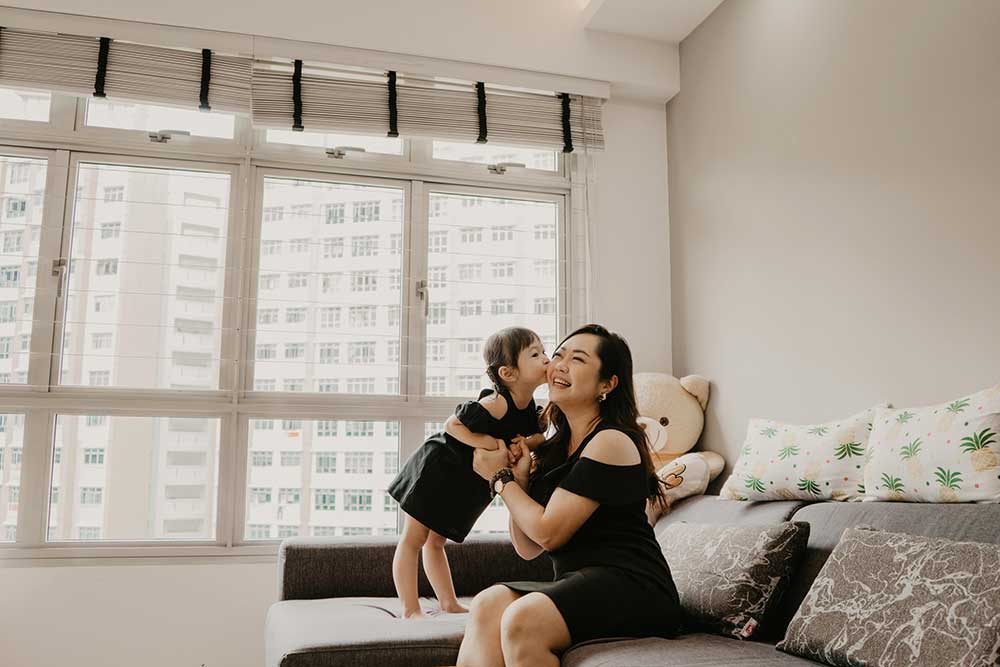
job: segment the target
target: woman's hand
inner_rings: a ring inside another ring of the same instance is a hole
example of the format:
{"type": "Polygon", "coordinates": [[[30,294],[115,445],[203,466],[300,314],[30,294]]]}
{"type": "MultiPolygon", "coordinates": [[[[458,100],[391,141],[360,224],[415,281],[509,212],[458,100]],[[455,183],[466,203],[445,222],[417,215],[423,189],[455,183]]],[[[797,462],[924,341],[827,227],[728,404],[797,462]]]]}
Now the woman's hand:
{"type": "Polygon", "coordinates": [[[498,440],[498,449],[492,450],[476,449],[474,453],[473,464],[474,471],[489,483],[492,479],[496,472],[510,465],[510,454],[505,443],[501,440],[498,440]]]}
{"type": "Polygon", "coordinates": [[[523,489],[527,489],[529,479],[532,460],[531,455],[526,453],[519,458],[514,465],[513,469],[515,480],[523,489]]]}

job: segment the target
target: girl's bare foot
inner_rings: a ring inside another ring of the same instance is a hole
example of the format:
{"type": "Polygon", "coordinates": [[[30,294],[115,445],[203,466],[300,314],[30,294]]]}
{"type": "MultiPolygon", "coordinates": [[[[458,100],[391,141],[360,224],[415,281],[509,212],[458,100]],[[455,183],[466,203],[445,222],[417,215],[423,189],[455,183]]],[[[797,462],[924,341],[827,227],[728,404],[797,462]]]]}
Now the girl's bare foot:
{"type": "Polygon", "coordinates": [[[469,610],[456,601],[455,602],[446,604],[441,604],[441,611],[444,613],[467,613],[469,610]]]}
{"type": "Polygon", "coordinates": [[[414,610],[404,610],[403,614],[403,618],[409,620],[423,620],[428,617],[423,613],[422,609],[418,609],[414,610]]]}

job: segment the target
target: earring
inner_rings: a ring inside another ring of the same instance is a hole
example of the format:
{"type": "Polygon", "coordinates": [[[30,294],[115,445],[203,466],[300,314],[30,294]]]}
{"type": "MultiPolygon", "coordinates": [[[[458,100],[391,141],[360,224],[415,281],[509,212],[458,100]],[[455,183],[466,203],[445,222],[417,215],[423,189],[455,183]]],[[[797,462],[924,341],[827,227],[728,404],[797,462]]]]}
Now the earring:
{"type": "Polygon", "coordinates": [[[606,399],[606,393],[604,393],[602,392],[598,397],[598,401],[600,402],[604,402],[606,399]]]}

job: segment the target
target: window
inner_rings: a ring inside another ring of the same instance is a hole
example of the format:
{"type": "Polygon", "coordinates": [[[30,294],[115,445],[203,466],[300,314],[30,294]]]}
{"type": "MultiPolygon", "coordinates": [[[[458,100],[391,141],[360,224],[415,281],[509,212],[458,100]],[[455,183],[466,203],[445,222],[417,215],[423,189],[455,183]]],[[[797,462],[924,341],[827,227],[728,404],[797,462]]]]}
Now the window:
{"type": "Polygon", "coordinates": [[[550,150],[503,146],[492,143],[485,144],[442,141],[434,140],[433,145],[433,155],[434,159],[468,162],[482,164],[495,164],[505,162],[524,164],[526,168],[547,171],[558,171],[558,153],[550,150]]]}
{"type": "Polygon", "coordinates": [[[6,215],[7,219],[12,219],[25,217],[27,209],[27,201],[19,198],[7,198],[6,215]]]}
{"type": "Polygon", "coordinates": [[[459,308],[459,315],[462,317],[474,317],[481,316],[483,312],[482,304],[482,300],[464,300],[458,302],[459,308]]]}
{"type": "Polygon", "coordinates": [[[500,227],[492,227],[492,241],[497,242],[514,241],[514,226],[504,226],[500,227]]]}
{"type": "MultiPolygon", "coordinates": [[[[290,239],[289,246],[289,253],[305,253],[309,251],[310,239],[306,238],[290,239]]],[[[293,213],[295,208],[293,207],[293,213]]]]}
{"type": "Polygon", "coordinates": [[[374,470],[375,453],[369,452],[348,452],[344,454],[344,472],[351,475],[370,475],[374,470]]]}
{"type": "Polygon", "coordinates": [[[533,226],[534,234],[534,240],[548,240],[556,238],[556,224],[537,224],[533,226]]]}
{"type": "Polygon", "coordinates": [[[352,238],[352,257],[369,257],[378,255],[378,236],[374,235],[358,236],[352,238]]]}
{"type": "Polygon", "coordinates": [[[276,381],[273,379],[256,378],[254,382],[254,391],[274,391],[276,386],[276,381]]]}
{"type": "Polygon", "coordinates": [[[111,295],[100,295],[94,297],[93,303],[94,307],[94,313],[109,313],[114,309],[115,303],[115,297],[111,295]]]}
{"type": "Polygon", "coordinates": [[[426,393],[430,396],[442,396],[446,395],[446,378],[443,376],[427,376],[426,387],[426,393]]]}
{"type": "Polygon", "coordinates": [[[0,337],[0,359],[10,359],[11,354],[13,339],[12,337],[0,337]]]}
{"type": "MultiPolygon", "coordinates": [[[[383,472],[386,474],[396,475],[399,471],[399,456],[398,452],[385,452],[383,456],[383,472]]],[[[398,431],[395,435],[398,436],[398,431]]]]}
{"type": "Polygon", "coordinates": [[[433,253],[442,253],[447,252],[448,246],[447,242],[448,238],[448,231],[431,231],[428,235],[428,252],[433,253]]]}
{"type": "Polygon", "coordinates": [[[459,280],[464,281],[480,281],[482,278],[482,264],[478,263],[466,263],[462,264],[459,264],[459,280]]]}
{"type": "Polygon", "coordinates": [[[332,452],[317,452],[315,455],[315,462],[314,471],[317,473],[337,473],[337,454],[332,452]]]}
{"type": "Polygon", "coordinates": [[[386,360],[393,363],[400,361],[400,340],[391,340],[386,342],[386,360]]]}
{"type": "Polygon", "coordinates": [[[281,254],[283,242],[279,240],[266,240],[261,242],[261,255],[276,255],[281,254]]]}
{"type": "Polygon", "coordinates": [[[79,540],[87,541],[101,540],[101,527],[90,527],[80,526],[77,531],[79,540]]]}
{"type": "Polygon", "coordinates": [[[304,273],[290,273],[288,276],[288,282],[287,284],[289,288],[300,288],[307,287],[308,283],[308,274],[304,273]]]}
{"type": "Polygon", "coordinates": [[[16,302],[0,302],[0,323],[13,323],[16,319],[16,302]]]}
{"type": "Polygon", "coordinates": [[[351,283],[351,292],[374,292],[377,288],[377,280],[375,271],[354,271],[350,273],[351,283]]]}
{"type": "Polygon", "coordinates": [[[303,420],[294,420],[286,419],[282,421],[282,430],[287,431],[293,431],[298,432],[302,430],[303,426],[303,420]]]}
{"type": "Polygon", "coordinates": [[[366,377],[364,378],[351,378],[347,379],[347,393],[360,394],[371,394],[375,393],[375,378],[371,377],[366,377]]]}
{"type": "Polygon", "coordinates": [[[401,288],[401,269],[390,269],[388,274],[389,280],[389,289],[392,291],[399,291],[401,288]]]}
{"type": "Polygon", "coordinates": [[[348,344],[348,359],[350,364],[367,364],[374,363],[375,359],[375,347],[376,345],[374,341],[365,341],[363,342],[352,342],[348,344]]]}
{"type": "Polygon", "coordinates": [[[301,499],[300,488],[280,488],[278,495],[278,503],[286,505],[299,504],[301,499]]]}
{"type": "Polygon", "coordinates": [[[255,358],[259,360],[266,360],[275,359],[277,356],[277,344],[256,344],[256,353],[255,358]]]}
{"type": "Polygon", "coordinates": [[[336,536],[337,527],[329,526],[312,526],[312,537],[331,537],[336,536]]]}
{"type": "Polygon", "coordinates": [[[251,465],[257,467],[267,467],[272,466],[273,460],[273,452],[269,451],[251,451],[251,465]]]}
{"type": "Polygon", "coordinates": [[[167,128],[189,132],[193,136],[226,139],[233,139],[235,130],[235,116],[230,114],[147,104],[125,102],[114,100],[92,98],[87,100],[86,125],[91,126],[112,128],[118,130],[137,130],[147,132],[155,132],[167,128]]]}
{"type": "Polygon", "coordinates": [[[326,224],[340,224],[344,222],[345,218],[345,205],[341,203],[335,204],[328,204],[324,206],[324,219],[326,224]]]}
{"type": "Polygon", "coordinates": [[[89,380],[88,384],[91,386],[110,386],[110,371],[89,371],[89,380]]]}
{"type": "Polygon", "coordinates": [[[535,260],[533,264],[534,272],[536,278],[541,278],[541,279],[554,277],[555,273],[555,260],[535,260]]]}
{"type": "Polygon", "coordinates": [[[339,363],[340,359],[340,343],[319,343],[319,364],[330,364],[339,363]]]}
{"type": "Polygon", "coordinates": [[[372,511],[372,490],[352,489],[344,491],[345,501],[345,510],[351,512],[368,512],[372,511]]]}
{"type": "Polygon", "coordinates": [[[552,297],[548,297],[544,298],[538,298],[534,299],[534,313],[537,315],[550,315],[555,313],[555,306],[556,300],[552,297]]]}
{"type": "Polygon", "coordinates": [[[247,526],[246,535],[248,539],[255,540],[263,540],[270,539],[271,531],[271,526],[267,524],[251,524],[247,526]]]}
{"type": "Polygon", "coordinates": [[[80,492],[80,505],[100,505],[103,501],[103,488],[99,487],[81,487],[80,492]]]}
{"type": "Polygon", "coordinates": [[[385,492],[383,502],[383,511],[387,513],[395,513],[398,509],[398,504],[392,496],[385,492]]]}
{"type": "Polygon", "coordinates": [[[249,494],[249,499],[252,504],[268,504],[271,502],[272,492],[271,488],[265,488],[255,487],[250,489],[249,494]]]}
{"type": "Polygon", "coordinates": [[[321,276],[321,282],[322,292],[327,293],[342,290],[343,282],[343,274],[339,272],[333,273],[323,273],[321,276]]]}
{"type": "Polygon", "coordinates": [[[377,323],[376,321],[377,313],[375,306],[351,306],[349,310],[349,323],[352,328],[366,328],[375,327],[377,323]]]}
{"type": "Polygon", "coordinates": [[[296,467],[301,466],[302,460],[302,451],[282,451],[280,454],[280,465],[283,467],[296,467]]]}
{"type": "Polygon", "coordinates": [[[103,187],[103,202],[120,202],[124,201],[124,186],[115,186],[111,187],[103,187]]]}
{"type": "Polygon", "coordinates": [[[491,264],[492,278],[509,278],[514,276],[514,262],[493,262],[491,264]]]}
{"type": "Polygon", "coordinates": [[[317,437],[336,437],[338,432],[338,421],[334,420],[321,420],[317,422],[316,431],[317,437]]]}
{"type": "MultiPolygon", "coordinates": [[[[300,219],[312,215],[312,206],[309,204],[297,204],[291,206],[291,217],[300,219]]],[[[299,184],[304,183],[301,181],[297,181],[294,183],[299,184]]],[[[294,249],[292,252],[296,252],[294,249]]]]}
{"type": "Polygon", "coordinates": [[[323,259],[341,258],[344,254],[344,239],[341,237],[323,238],[323,259]]]}
{"type": "Polygon", "coordinates": [[[0,266],[0,288],[15,288],[19,286],[20,268],[19,266],[0,266]]]}
{"type": "Polygon", "coordinates": [[[343,536],[371,536],[374,530],[370,527],[360,527],[352,526],[350,527],[344,527],[342,533],[343,536]]]}
{"type": "Polygon", "coordinates": [[[314,489],[314,509],[320,511],[332,511],[336,509],[336,491],[332,489],[314,489]]]}
{"type": "MultiPolygon", "coordinates": [[[[483,239],[482,228],[470,227],[472,228],[462,228],[460,232],[460,242],[464,244],[477,244],[482,243],[483,239]]],[[[437,204],[443,203],[443,199],[436,199],[433,201],[437,204]]]]}
{"type": "Polygon", "coordinates": [[[2,239],[3,253],[18,253],[22,252],[22,233],[20,230],[14,231],[3,232],[2,239]]]}
{"type": "Polygon", "coordinates": [[[377,201],[363,201],[353,203],[353,220],[356,223],[371,222],[378,220],[380,216],[380,203],[377,201]]]}
{"type": "Polygon", "coordinates": [[[514,310],[514,299],[492,299],[490,309],[492,315],[502,315],[513,314],[514,310]]]}
{"type": "Polygon", "coordinates": [[[9,166],[9,184],[15,184],[28,183],[31,173],[32,164],[23,162],[12,162],[9,166]]]}
{"type": "Polygon", "coordinates": [[[447,351],[447,341],[440,339],[428,339],[428,356],[429,360],[439,362],[445,360],[447,351]]]}
{"type": "Polygon", "coordinates": [[[281,539],[299,536],[299,527],[292,525],[278,525],[278,538],[281,539]]]}
{"type": "Polygon", "coordinates": [[[117,222],[113,222],[111,223],[101,223],[100,228],[100,238],[103,240],[112,239],[116,239],[120,237],[121,229],[121,223],[117,222]]]}
{"type": "Polygon", "coordinates": [[[103,448],[86,448],[83,450],[84,456],[84,465],[104,465],[105,451],[103,448]]]}
{"type": "Polygon", "coordinates": [[[348,421],[346,424],[345,435],[348,437],[374,437],[374,422],[370,421],[348,421]]]}
{"type": "Polygon", "coordinates": [[[341,321],[341,308],[337,307],[325,307],[320,309],[320,328],[339,328],[341,321]]]}
{"type": "Polygon", "coordinates": [[[401,254],[402,250],[402,234],[390,234],[389,251],[389,255],[397,255],[401,254]]]}
{"type": "Polygon", "coordinates": [[[92,349],[104,349],[112,347],[113,334],[109,333],[96,333],[91,335],[92,349]]]}
{"type": "Polygon", "coordinates": [[[305,382],[303,378],[284,379],[283,387],[283,391],[288,392],[299,392],[304,391],[305,382]]]}
{"type": "Polygon", "coordinates": [[[87,415],[85,418],[85,425],[90,428],[97,427],[101,427],[106,426],[107,422],[107,415],[87,415]]]}
{"type": "Polygon", "coordinates": [[[401,321],[401,306],[397,305],[391,305],[387,307],[387,326],[393,328],[399,328],[401,321]]]}
{"type": "Polygon", "coordinates": [[[350,134],[342,134],[308,131],[266,130],[266,141],[270,143],[287,144],[298,146],[325,148],[335,148],[339,146],[348,146],[362,148],[368,153],[375,153],[393,155],[403,155],[403,140],[398,138],[389,138],[382,136],[362,136],[350,134]]]}
{"type": "Polygon", "coordinates": [[[270,206],[268,207],[264,207],[263,212],[263,222],[276,222],[284,220],[284,207],[278,206],[270,206]]]}
{"type": "Polygon", "coordinates": [[[445,287],[447,278],[447,267],[443,266],[428,267],[428,272],[429,288],[441,288],[445,287]]]}
{"type": "Polygon", "coordinates": [[[483,384],[482,376],[478,375],[457,375],[458,387],[459,392],[474,392],[480,389],[483,384]]]}
{"type": "Polygon", "coordinates": [[[430,303],[428,306],[428,310],[427,323],[430,325],[442,325],[446,324],[447,314],[447,304],[443,303],[430,303]]]}
{"type": "Polygon", "coordinates": [[[305,357],[305,343],[286,343],[284,349],[284,359],[299,359],[305,357]]]}

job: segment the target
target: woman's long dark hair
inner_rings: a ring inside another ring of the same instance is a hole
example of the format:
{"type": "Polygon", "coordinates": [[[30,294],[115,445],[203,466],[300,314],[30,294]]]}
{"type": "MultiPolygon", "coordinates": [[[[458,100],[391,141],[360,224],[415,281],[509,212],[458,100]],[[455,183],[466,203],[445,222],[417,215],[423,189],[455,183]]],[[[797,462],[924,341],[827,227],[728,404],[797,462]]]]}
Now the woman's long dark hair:
{"type": "MultiPolygon", "coordinates": [[[[606,395],[606,399],[598,403],[599,409],[598,422],[625,433],[635,444],[649,479],[649,499],[662,509],[666,508],[665,484],[657,477],[646,435],[637,422],[639,416],[635,396],[633,378],[633,364],[630,349],[624,338],[600,325],[588,323],[567,335],[559,345],[575,335],[590,334],[599,338],[597,353],[600,362],[599,377],[601,381],[608,381],[613,375],[618,377],[618,385],[606,395]]],[[[532,476],[540,476],[566,461],[571,433],[567,418],[556,404],[549,402],[542,416],[555,428],[553,435],[535,451],[536,466],[532,476]]]]}

